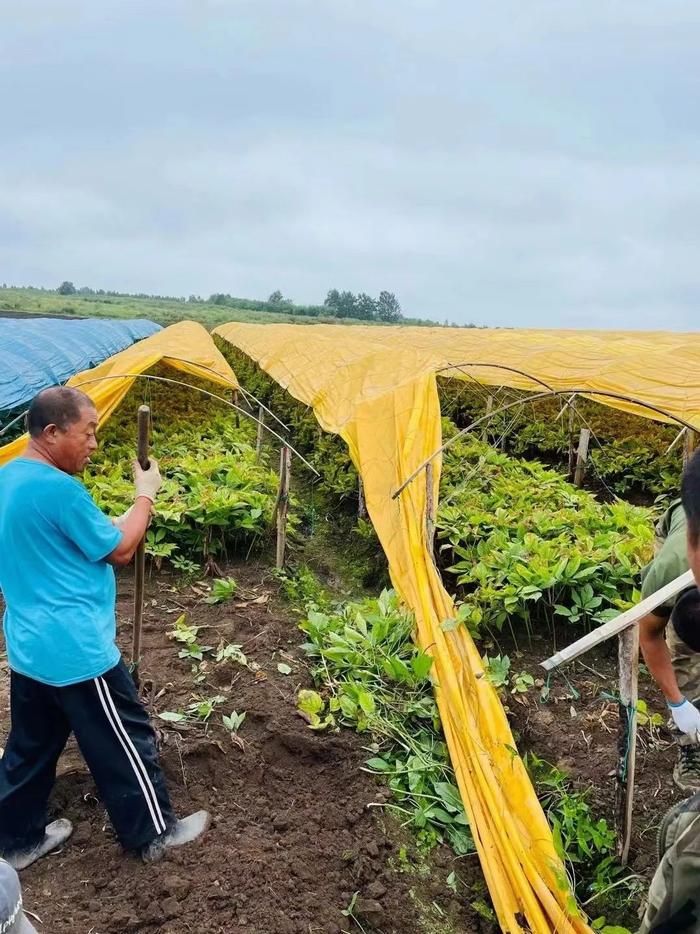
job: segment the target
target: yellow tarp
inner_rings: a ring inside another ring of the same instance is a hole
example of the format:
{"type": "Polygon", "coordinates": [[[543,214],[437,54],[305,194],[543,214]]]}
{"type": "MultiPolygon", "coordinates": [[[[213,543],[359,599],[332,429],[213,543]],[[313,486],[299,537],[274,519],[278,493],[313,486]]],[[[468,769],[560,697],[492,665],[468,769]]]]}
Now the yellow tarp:
{"type": "MultiPolygon", "coordinates": [[[[523,370],[561,390],[589,388],[624,393],[667,410],[700,426],[700,339],[694,335],[511,331],[366,327],[227,324],[214,331],[243,351],[295,397],[312,407],[322,427],[343,437],[363,480],[367,507],[387,557],[393,585],[416,615],[419,645],[433,656],[436,697],[453,764],[498,919],[504,931],[587,932],[585,921],[575,914],[551,834],[521,759],[515,754],[512,733],[496,693],[484,678],[480,656],[465,628],[443,633],[441,622],[453,614],[453,605],[442,584],[425,539],[426,484],[424,471],[396,501],[390,495],[442,443],[436,370],[453,363],[495,363],[523,370]]],[[[533,390],[533,380],[504,370],[470,367],[467,371],[483,382],[533,390]]],[[[650,415],[623,401],[610,401],[612,405],[650,415]]],[[[434,496],[437,501],[440,462],[435,460],[434,496]]]]}
{"type": "MultiPolygon", "coordinates": [[[[230,390],[239,387],[235,375],[204,327],[196,322],[186,321],[172,325],[116,354],[94,368],[75,375],[68,381],[67,385],[82,388],[95,404],[101,425],[107,420],[131,388],[138,374],[144,373],[160,362],[168,364],[182,371],[225,387],[230,390]]],[[[0,448],[0,466],[23,452],[27,439],[26,435],[0,448]]]]}

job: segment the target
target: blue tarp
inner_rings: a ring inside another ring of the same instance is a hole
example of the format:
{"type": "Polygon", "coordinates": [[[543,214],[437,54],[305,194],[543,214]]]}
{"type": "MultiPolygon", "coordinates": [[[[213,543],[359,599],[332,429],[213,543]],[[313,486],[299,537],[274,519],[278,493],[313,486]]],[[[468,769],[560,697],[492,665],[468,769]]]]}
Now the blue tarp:
{"type": "Polygon", "coordinates": [[[141,339],[161,330],[160,326],[146,319],[131,319],[127,320],[101,319],[72,320],[43,318],[22,319],[0,318],[0,409],[13,409],[28,402],[43,388],[63,383],[72,376],[97,364],[141,339]]]}

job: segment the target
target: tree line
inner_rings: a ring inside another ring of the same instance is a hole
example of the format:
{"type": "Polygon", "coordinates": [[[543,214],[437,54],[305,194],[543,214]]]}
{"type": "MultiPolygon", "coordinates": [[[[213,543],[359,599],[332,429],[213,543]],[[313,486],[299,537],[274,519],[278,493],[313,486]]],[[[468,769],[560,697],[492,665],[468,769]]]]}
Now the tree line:
{"type": "MultiPolygon", "coordinates": [[[[400,323],[429,326],[440,326],[439,322],[431,320],[405,317],[395,293],[383,290],[376,299],[363,292],[356,294],[347,290],[329,289],[323,304],[317,305],[296,304],[279,290],[274,290],[266,300],[243,299],[226,293],[213,293],[207,298],[192,294],[188,298],[140,293],[128,293],[85,287],[76,288],[73,282],[65,280],[56,290],[59,295],[110,296],[122,298],[145,299],[197,304],[210,304],[252,311],[275,312],[304,317],[350,319],[396,324],[400,323]]],[[[454,325],[445,320],[444,326],[474,327],[474,324],[454,325]]]]}

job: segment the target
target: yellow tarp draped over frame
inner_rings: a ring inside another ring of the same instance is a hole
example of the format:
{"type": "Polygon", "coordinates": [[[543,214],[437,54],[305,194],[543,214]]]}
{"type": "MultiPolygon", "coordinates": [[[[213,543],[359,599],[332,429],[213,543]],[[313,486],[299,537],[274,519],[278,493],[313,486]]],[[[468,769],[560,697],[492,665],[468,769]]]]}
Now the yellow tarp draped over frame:
{"type": "MultiPolygon", "coordinates": [[[[220,385],[230,390],[239,387],[235,375],[215,345],[210,335],[200,323],[185,321],[170,326],[116,354],[94,368],[75,375],[66,384],[81,388],[95,403],[101,425],[109,418],[131,388],[137,375],[144,373],[160,362],[168,364],[184,372],[220,385]]],[[[0,466],[20,454],[24,449],[27,439],[26,435],[0,448],[0,466]]]]}
{"type": "MultiPolygon", "coordinates": [[[[440,414],[435,371],[452,364],[493,363],[520,369],[562,391],[585,388],[622,393],[657,406],[700,427],[700,339],[695,335],[582,332],[551,332],[366,327],[227,324],[213,331],[246,353],[293,396],[312,407],[322,427],[343,437],[362,477],[368,511],[387,556],[393,585],[416,615],[419,645],[433,656],[436,697],[453,764],[492,899],[502,928],[510,932],[588,932],[586,922],[574,913],[561,864],[555,852],[550,831],[521,759],[515,755],[511,731],[496,693],[484,679],[480,656],[465,628],[443,633],[440,623],[455,611],[433,562],[425,537],[426,481],[424,472],[394,501],[390,495],[441,443],[440,414]]],[[[465,370],[481,382],[537,391],[532,380],[516,373],[483,367],[465,370]]],[[[662,416],[620,400],[606,400],[611,405],[664,420],[662,416]]],[[[435,459],[434,497],[437,502],[440,460],[435,459]]],[[[455,369],[445,375],[468,378],[455,369]]]]}

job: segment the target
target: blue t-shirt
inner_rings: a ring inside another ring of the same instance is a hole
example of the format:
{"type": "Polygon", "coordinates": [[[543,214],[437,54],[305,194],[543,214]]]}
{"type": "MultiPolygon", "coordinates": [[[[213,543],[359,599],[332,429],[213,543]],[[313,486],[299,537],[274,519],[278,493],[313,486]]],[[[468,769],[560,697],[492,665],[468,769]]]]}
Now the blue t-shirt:
{"type": "Polygon", "coordinates": [[[0,585],[6,605],[3,623],[10,669],[49,685],[63,686],[98,677],[118,663],[120,654],[115,644],[115,579],[113,569],[105,560],[121,540],[121,533],[97,506],[80,481],[48,464],[19,457],[0,470],[0,585]]]}

